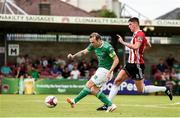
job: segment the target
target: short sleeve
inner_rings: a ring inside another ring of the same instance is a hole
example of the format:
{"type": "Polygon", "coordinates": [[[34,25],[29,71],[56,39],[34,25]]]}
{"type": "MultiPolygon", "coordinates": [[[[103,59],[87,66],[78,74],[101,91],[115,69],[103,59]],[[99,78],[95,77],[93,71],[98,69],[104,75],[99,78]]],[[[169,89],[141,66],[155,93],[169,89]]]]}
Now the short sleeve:
{"type": "Polygon", "coordinates": [[[142,42],[144,38],[144,33],[142,32],[138,32],[140,33],[137,33],[135,40],[135,42],[142,42]]]}
{"type": "Polygon", "coordinates": [[[111,46],[109,46],[108,49],[108,53],[111,58],[113,58],[117,55],[116,54],[113,47],[111,46]]]}

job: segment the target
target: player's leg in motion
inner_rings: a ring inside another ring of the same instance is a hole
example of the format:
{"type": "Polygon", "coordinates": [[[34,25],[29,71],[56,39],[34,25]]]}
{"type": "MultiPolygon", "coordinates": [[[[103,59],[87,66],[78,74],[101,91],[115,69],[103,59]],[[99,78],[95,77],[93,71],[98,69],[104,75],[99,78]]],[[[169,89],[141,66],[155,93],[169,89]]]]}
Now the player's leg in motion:
{"type": "Polygon", "coordinates": [[[120,86],[122,82],[126,80],[127,78],[128,80],[128,75],[127,75],[125,70],[122,69],[119,73],[117,77],[115,78],[114,83],[110,91],[109,96],[109,98],[112,102],[113,99],[117,94],[120,86]]]}
{"type": "MultiPolygon", "coordinates": [[[[109,94],[109,98],[108,96],[109,100],[111,100],[112,102],[112,100],[117,94],[121,83],[127,79],[128,77],[128,76],[125,71],[125,70],[122,69],[119,73],[117,77],[115,79],[109,94]]],[[[104,104],[104,105],[96,109],[99,111],[103,110],[107,110],[108,106],[104,104]]]]}
{"type": "Polygon", "coordinates": [[[138,91],[144,93],[149,93],[160,92],[164,92],[167,94],[165,95],[169,95],[168,96],[171,101],[173,98],[172,93],[169,87],[159,86],[149,85],[145,86],[144,84],[144,80],[135,80],[135,84],[137,88],[138,91]]]}
{"type": "Polygon", "coordinates": [[[73,99],[67,98],[67,102],[71,104],[72,108],[76,105],[75,104],[83,98],[90,93],[94,95],[106,105],[108,106],[107,112],[111,112],[115,110],[116,109],[116,105],[112,104],[112,102],[107,98],[105,94],[100,91],[100,89],[105,83],[107,81],[106,76],[106,72],[108,72],[108,70],[104,69],[98,69],[95,74],[96,75],[92,76],[90,80],[86,83],[86,87],[80,92],[78,96],[77,96],[73,99]]]}
{"type": "Polygon", "coordinates": [[[106,96],[101,90],[100,92],[100,88],[95,85],[95,86],[92,87],[92,94],[93,94],[107,106],[107,110],[106,108],[107,112],[111,112],[115,110],[117,108],[115,104],[112,104],[112,103],[106,96]]]}
{"type": "Polygon", "coordinates": [[[135,85],[136,85],[138,91],[144,93],[151,93],[158,92],[162,91],[160,92],[165,92],[168,96],[171,101],[173,98],[172,93],[169,87],[162,86],[158,86],[150,85],[145,86],[144,81],[143,75],[144,73],[144,69],[145,69],[144,65],[135,64],[137,65],[135,67],[134,65],[135,74],[132,75],[132,77],[135,81],[135,85]]]}
{"type": "Polygon", "coordinates": [[[116,109],[116,105],[112,104],[112,102],[107,98],[105,94],[100,91],[100,88],[96,87],[92,80],[89,80],[83,90],[81,90],[81,92],[73,99],[67,98],[67,102],[70,103],[71,107],[74,108],[76,103],[86,96],[90,93],[94,95],[106,105],[107,105],[109,109],[108,110],[107,112],[111,112],[115,110],[116,109]]]}
{"type": "Polygon", "coordinates": [[[79,101],[86,96],[91,93],[90,87],[89,89],[86,85],[77,96],[73,99],[67,98],[67,102],[70,103],[70,104],[73,109],[78,101],[79,101]]]}
{"type": "MultiPolygon", "coordinates": [[[[109,72],[107,69],[99,68],[96,73],[95,76],[92,77],[92,80],[95,86],[92,88],[96,90],[92,90],[96,92],[96,97],[102,101],[106,107],[106,109],[104,109],[108,112],[111,112],[115,110],[116,109],[116,105],[112,104],[112,101],[107,98],[105,94],[104,96],[104,92],[103,94],[101,90],[100,92],[100,88],[104,85],[106,85],[107,80],[108,81],[106,77],[107,73],[108,72],[109,72]]],[[[112,73],[111,77],[111,79],[113,75],[112,73]]]]}
{"type": "MultiPolygon", "coordinates": [[[[166,96],[167,94],[170,100],[172,100],[173,99],[172,92],[169,87],[159,86],[149,85],[145,86],[144,83],[144,81],[142,80],[135,80],[135,84],[137,88],[138,91],[144,93],[148,93],[161,92],[159,91],[165,92],[166,96]]],[[[116,78],[112,87],[109,94],[109,98],[112,102],[113,99],[117,94],[121,83],[127,79],[128,77],[128,76],[125,70],[122,69],[116,78]]],[[[103,110],[107,110],[107,106],[105,105],[102,106],[98,108],[96,109],[100,111],[103,110]]]]}

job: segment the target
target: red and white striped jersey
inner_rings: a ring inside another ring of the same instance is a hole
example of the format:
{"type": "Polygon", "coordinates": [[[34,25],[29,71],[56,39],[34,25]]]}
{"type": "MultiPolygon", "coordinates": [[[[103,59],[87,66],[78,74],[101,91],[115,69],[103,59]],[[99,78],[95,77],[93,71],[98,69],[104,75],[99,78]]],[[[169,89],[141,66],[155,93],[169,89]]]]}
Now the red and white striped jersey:
{"type": "Polygon", "coordinates": [[[137,43],[135,42],[140,42],[141,44],[141,45],[138,49],[134,50],[136,49],[129,49],[129,54],[128,63],[143,64],[144,64],[144,59],[143,54],[147,41],[146,37],[145,39],[145,34],[140,30],[136,32],[135,32],[130,43],[133,44],[137,43]]]}

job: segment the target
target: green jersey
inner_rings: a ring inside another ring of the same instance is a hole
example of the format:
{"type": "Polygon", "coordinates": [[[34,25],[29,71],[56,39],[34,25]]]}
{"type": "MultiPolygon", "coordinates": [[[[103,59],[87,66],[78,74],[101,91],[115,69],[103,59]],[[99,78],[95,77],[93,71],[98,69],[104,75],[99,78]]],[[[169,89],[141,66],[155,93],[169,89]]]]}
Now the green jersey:
{"type": "Polygon", "coordinates": [[[108,71],[111,67],[113,62],[113,59],[116,54],[113,47],[112,46],[112,45],[105,41],[103,41],[103,43],[101,47],[95,48],[91,45],[93,44],[89,44],[89,46],[87,48],[89,52],[90,52],[94,51],[97,57],[98,61],[98,67],[102,67],[108,69],[108,71]]]}

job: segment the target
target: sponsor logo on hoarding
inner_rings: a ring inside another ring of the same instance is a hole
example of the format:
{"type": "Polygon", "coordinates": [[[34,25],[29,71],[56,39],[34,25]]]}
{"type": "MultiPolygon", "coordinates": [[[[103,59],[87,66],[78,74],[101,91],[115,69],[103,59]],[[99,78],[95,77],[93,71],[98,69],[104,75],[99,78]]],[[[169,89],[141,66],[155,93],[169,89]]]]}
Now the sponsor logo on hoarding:
{"type": "MultiPolygon", "coordinates": [[[[135,85],[136,84],[131,83],[123,82],[122,83],[119,88],[120,91],[126,90],[131,91],[137,91],[137,89],[135,85]]],[[[109,90],[110,91],[113,84],[112,83],[108,83],[106,86],[106,88],[105,86],[103,90],[109,90]]]]}

